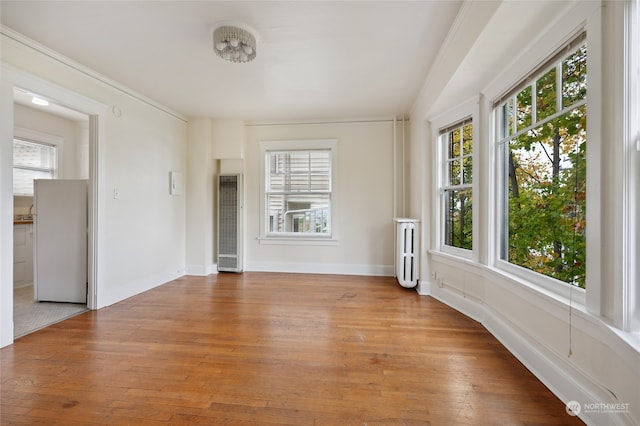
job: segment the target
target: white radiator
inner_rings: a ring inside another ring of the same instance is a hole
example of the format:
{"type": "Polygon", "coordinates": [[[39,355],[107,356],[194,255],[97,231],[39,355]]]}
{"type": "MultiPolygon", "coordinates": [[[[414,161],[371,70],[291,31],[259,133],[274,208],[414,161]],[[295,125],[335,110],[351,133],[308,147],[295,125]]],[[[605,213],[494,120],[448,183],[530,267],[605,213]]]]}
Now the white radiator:
{"type": "Polygon", "coordinates": [[[396,225],[396,258],[395,263],[396,276],[400,285],[407,288],[412,288],[418,285],[419,244],[418,220],[412,219],[395,219],[396,225]]]}

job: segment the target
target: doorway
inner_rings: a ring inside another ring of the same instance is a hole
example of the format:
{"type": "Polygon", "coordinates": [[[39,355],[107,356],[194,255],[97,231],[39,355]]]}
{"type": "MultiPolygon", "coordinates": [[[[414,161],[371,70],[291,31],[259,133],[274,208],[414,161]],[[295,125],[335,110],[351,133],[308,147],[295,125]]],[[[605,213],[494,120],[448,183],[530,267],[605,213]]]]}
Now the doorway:
{"type": "MultiPolygon", "coordinates": [[[[51,180],[72,180],[85,183],[89,177],[89,115],[71,109],[43,96],[14,86],[14,139],[13,143],[14,177],[13,183],[14,217],[14,296],[13,301],[14,339],[82,312],[86,311],[87,281],[86,266],[87,262],[86,249],[81,259],[74,260],[72,264],[82,264],[83,275],[67,281],[68,274],[61,275],[68,267],[68,258],[59,256],[58,262],[50,262],[45,275],[43,268],[44,259],[60,253],[64,245],[70,245],[67,238],[51,240],[42,239],[47,228],[42,229],[44,222],[39,221],[40,233],[36,232],[37,210],[45,217],[56,219],[49,227],[69,226],[70,222],[65,215],[54,216],[55,212],[63,206],[56,198],[50,199],[49,204],[35,201],[35,178],[43,184],[51,180]],[[63,292],[72,286],[77,295],[72,301],[64,297],[63,292]],[[45,285],[53,298],[38,297],[38,290],[42,290],[45,285]]],[[[86,224],[76,232],[84,234],[84,242],[75,242],[86,247],[86,224]]],[[[84,205],[78,215],[86,215],[86,200],[84,205]]],[[[62,197],[69,197],[62,191],[62,197]]]]}
{"type": "Polygon", "coordinates": [[[14,341],[14,330],[13,313],[14,301],[12,272],[13,251],[11,247],[13,236],[13,224],[8,220],[13,218],[13,197],[11,185],[12,152],[14,105],[14,89],[18,88],[29,93],[37,94],[57,106],[63,106],[70,110],[82,113],[88,117],[88,127],[86,131],[89,136],[88,155],[88,221],[87,226],[88,242],[87,247],[88,255],[87,270],[88,274],[87,303],[84,309],[95,309],[99,308],[98,287],[98,273],[100,256],[98,252],[99,228],[98,218],[104,214],[104,207],[99,200],[98,188],[99,180],[104,168],[99,166],[98,155],[105,131],[97,125],[106,121],[107,106],[70,90],[23,71],[2,65],[3,76],[0,87],[3,96],[0,102],[0,131],[3,144],[0,157],[2,168],[3,184],[0,189],[2,217],[0,228],[2,253],[12,253],[8,256],[2,256],[2,279],[0,283],[0,325],[0,348],[9,345],[14,341]]]}

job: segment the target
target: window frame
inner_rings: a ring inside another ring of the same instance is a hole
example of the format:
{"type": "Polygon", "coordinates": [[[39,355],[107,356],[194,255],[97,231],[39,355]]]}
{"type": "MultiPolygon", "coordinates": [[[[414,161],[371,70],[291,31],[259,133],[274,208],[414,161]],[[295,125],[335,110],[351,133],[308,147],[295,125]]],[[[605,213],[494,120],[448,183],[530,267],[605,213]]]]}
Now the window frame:
{"type": "Polygon", "coordinates": [[[436,252],[441,252],[461,258],[475,261],[479,260],[478,252],[479,216],[478,186],[479,176],[478,170],[479,158],[479,137],[480,133],[479,114],[480,97],[476,96],[464,102],[451,110],[434,117],[431,121],[433,146],[432,155],[437,165],[433,171],[433,197],[435,201],[433,209],[433,218],[431,222],[433,239],[431,245],[436,252]],[[445,244],[446,221],[445,180],[448,164],[447,151],[448,147],[443,140],[442,130],[468,121],[473,126],[472,135],[473,142],[471,155],[472,163],[472,181],[470,187],[472,194],[472,250],[466,249],[445,244]]]}
{"type": "Polygon", "coordinates": [[[622,330],[636,333],[640,331],[640,267],[640,225],[632,218],[637,218],[640,211],[640,197],[637,193],[640,189],[640,39],[640,0],[632,0],[626,3],[625,50],[624,91],[625,96],[624,113],[624,149],[631,154],[626,156],[623,168],[623,195],[624,199],[623,204],[622,236],[623,240],[623,255],[622,274],[623,280],[620,291],[620,309],[619,317],[616,321],[622,330]]]}
{"type": "Polygon", "coordinates": [[[260,152],[260,233],[259,244],[308,245],[337,245],[338,225],[336,214],[337,190],[338,139],[316,139],[304,140],[298,139],[296,140],[272,140],[259,142],[260,152]],[[283,232],[269,232],[269,215],[267,199],[268,194],[267,187],[268,182],[267,173],[270,167],[268,153],[275,151],[312,151],[315,150],[330,150],[330,175],[329,212],[330,233],[326,234],[283,232]]]}
{"type": "MultiPolygon", "coordinates": [[[[64,154],[63,150],[64,144],[64,139],[58,136],[48,134],[30,129],[15,126],[14,129],[14,133],[12,141],[12,152],[13,150],[13,144],[15,140],[31,143],[49,146],[55,148],[55,167],[53,171],[52,179],[57,179],[62,177],[63,163],[64,154]]],[[[21,197],[33,197],[34,194],[24,194],[14,193],[14,196],[21,197]]]]}
{"type": "MultiPolygon", "coordinates": [[[[503,189],[506,179],[502,162],[501,148],[498,144],[501,126],[497,102],[536,71],[540,70],[545,62],[582,33],[586,32],[585,42],[588,46],[587,65],[588,72],[593,75],[601,75],[601,25],[599,12],[591,13],[589,5],[581,4],[574,8],[574,13],[569,15],[573,21],[555,27],[523,51],[522,57],[507,75],[503,75],[484,91],[490,101],[487,110],[490,119],[490,133],[491,167],[493,176],[491,190],[495,201],[489,213],[494,217],[490,223],[490,231],[492,235],[489,264],[515,280],[551,296],[557,296],[576,305],[582,305],[594,313],[600,313],[601,285],[599,278],[601,269],[600,248],[597,243],[600,227],[600,177],[598,173],[601,148],[601,107],[592,103],[587,109],[589,152],[587,156],[587,222],[586,239],[587,243],[586,262],[589,268],[586,275],[587,290],[535,272],[501,259],[502,227],[506,192],[503,189]],[[565,28],[573,28],[569,33],[565,28]]],[[[602,84],[595,78],[587,79],[587,96],[592,99],[599,99],[602,84]]]]}
{"type": "Polygon", "coordinates": [[[474,197],[473,188],[473,133],[474,123],[470,116],[439,130],[440,162],[440,212],[442,219],[440,226],[441,236],[441,250],[452,253],[464,257],[471,257],[473,246],[473,219],[472,224],[471,249],[456,246],[447,243],[447,234],[449,221],[448,206],[448,195],[452,192],[461,192],[466,190],[470,190],[472,195],[472,200],[471,205],[473,218],[473,201],[474,197]],[[451,134],[458,130],[461,132],[460,139],[460,146],[459,150],[460,154],[454,157],[450,152],[451,134]],[[472,146],[471,153],[464,152],[464,127],[472,125],[472,146]],[[465,158],[471,158],[472,162],[472,178],[470,183],[464,183],[464,162],[465,158]],[[460,181],[457,185],[452,183],[453,178],[451,175],[451,163],[458,159],[460,160],[460,170],[459,175],[460,181]]]}

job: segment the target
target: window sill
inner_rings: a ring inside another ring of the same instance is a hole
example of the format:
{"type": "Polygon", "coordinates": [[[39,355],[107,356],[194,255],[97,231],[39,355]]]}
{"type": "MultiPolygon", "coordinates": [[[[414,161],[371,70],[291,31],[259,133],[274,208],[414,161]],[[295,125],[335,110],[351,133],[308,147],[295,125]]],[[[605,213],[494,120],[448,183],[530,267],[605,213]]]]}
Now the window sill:
{"type": "Polygon", "coordinates": [[[445,251],[435,250],[431,249],[426,252],[436,260],[450,265],[458,267],[462,264],[466,267],[473,268],[478,268],[483,269],[486,267],[483,265],[472,261],[471,256],[463,256],[445,251]]]}
{"type": "Polygon", "coordinates": [[[259,237],[258,240],[260,245],[278,245],[301,246],[336,246],[339,244],[339,240],[331,237],[259,237]]]}
{"type": "Polygon", "coordinates": [[[473,251],[452,246],[443,245],[438,251],[434,250],[430,251],[430,253],[434,253],[438,254],[439,253],[448,255],[453,257],[471,261],[473,256],[473,251]]]}

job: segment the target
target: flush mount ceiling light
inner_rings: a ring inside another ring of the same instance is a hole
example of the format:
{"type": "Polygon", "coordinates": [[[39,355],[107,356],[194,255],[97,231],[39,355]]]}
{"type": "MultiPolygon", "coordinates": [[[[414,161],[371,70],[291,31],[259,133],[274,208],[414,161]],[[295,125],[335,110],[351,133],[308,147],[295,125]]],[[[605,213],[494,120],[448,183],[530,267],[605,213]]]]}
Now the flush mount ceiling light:
{"type": "Polygon", "coordinates": [[[255,36],[248,31],[237,26],[225,25],[214,30],[213,35],[213,40],[214,50],[219,57],[231,62],[248,62],[252,60],[256,57],[256,41],[255,36]]]}
{"type": "Polygon", "coordinates": [[[49,104],[49,102],[47,100],[34,96],[31,101],[33,104],[41,106],[48,106],[49,104]]]}

